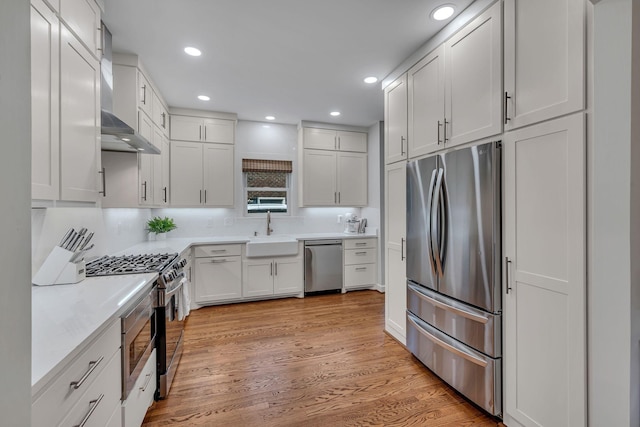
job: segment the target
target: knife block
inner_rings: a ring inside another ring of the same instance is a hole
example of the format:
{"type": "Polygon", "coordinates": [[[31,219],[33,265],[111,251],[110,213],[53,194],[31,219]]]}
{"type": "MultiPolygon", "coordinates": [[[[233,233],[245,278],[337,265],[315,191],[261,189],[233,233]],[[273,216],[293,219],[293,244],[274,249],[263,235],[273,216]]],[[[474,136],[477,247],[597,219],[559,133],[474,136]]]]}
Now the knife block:
{"type": "Polygon", "coordinates": [[[83,258],[75,262],[70,262],[75,253],[62,248],[58,246],[55,246],[32,280],[33,284],[40,286],[44,286],[62,284],[71,284],[80,282],[86,278],[85,262],[83,258]]]}

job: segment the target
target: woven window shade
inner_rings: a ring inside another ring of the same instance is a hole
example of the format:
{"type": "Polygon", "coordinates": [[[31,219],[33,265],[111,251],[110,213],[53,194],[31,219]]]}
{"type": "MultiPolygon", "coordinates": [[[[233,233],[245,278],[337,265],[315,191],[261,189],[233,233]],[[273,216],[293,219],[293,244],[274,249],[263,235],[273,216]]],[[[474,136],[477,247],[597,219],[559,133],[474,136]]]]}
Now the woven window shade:
{"type": "Polygon", "coordinates": [[[281,172],[292,173],[292,161],[286,160],[273,160],[251,159],[242,159],[242,172],[281,172]]]}

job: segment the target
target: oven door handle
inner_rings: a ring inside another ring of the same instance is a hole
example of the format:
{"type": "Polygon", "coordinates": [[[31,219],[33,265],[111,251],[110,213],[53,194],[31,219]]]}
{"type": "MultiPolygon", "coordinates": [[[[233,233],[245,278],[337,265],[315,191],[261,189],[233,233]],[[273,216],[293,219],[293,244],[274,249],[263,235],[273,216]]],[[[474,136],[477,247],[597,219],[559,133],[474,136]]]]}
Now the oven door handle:
{"type": "Polygon", "coordinates": [[[186,277],[184,271],[181,271],[174,280],[178,280],[179,281],[179,285],[175,287],[172,291],[166,293],[165,296],[165,302],[170,300],[170,298],[174,295],[180,290],[183,285],[183,283],[182,278],[186,277]]]}

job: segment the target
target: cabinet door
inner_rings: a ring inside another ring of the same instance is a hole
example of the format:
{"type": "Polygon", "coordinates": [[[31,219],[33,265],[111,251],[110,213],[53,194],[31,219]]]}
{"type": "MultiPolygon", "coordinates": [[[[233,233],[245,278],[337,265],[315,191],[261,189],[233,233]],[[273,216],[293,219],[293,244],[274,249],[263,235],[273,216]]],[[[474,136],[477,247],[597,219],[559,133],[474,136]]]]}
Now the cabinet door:
{"type": "Polygon", "coordinates": [[[137,73],[138,79],[138,106],[148,117],[152,117],[153,90],[145,76],[138,69],[137,73]]]}
{"type": "Polygon", "coordinates": [[[304,149],[303,158],[303,206],[335,206],[337,203],[337,193],[336,152],[330,151],[304,149]]]}
{"type": "Polygon", "coordinates": [[[584,109],[585,99],[585,2],[581,0],[506,0],[504,6],[505,19],[504,26],[504,83],[506,95],[506,107],[505,129],[509,130],[584,109]]]}
{"type": "Polygon", "coordinates": [[[303,128],[303,144],[304,148],[327,150],[336,150],[337,146],[336,131],[327,129],[309,128],[303,128]]]}
{"type": "Polygon", "coordinates": [[[355,153],[343,153],[341,152],[337,154],[337,160],[338,204],[345,206],[366,206],[368,197],[368,181],[367,154],[355,153]]]}
{"type": "Polygon", "coordinates": [[[203,141],[215,143],[234,144],[235,140],[235,122],[231,120],[215,119],[204,119],[203,136],[203,141]]]}
{"type": "Polygon", "coordinates": [[[499,134],[502,130],[502,96],[501,33],[501,3],[497,2],[445,43],[446,75],[446,109],[446,145],[452,146],[499,134]]]}
{"type": "Polygon", "coordinates": [[[55,14],[40,0],[33,0],[31,6],[31,70],[32,154],[32,198],[37,199],[56,200],[59,196],[60,189],[59,184],[59,82],[59,23],[55,14]]]}
{"type": "Polygon", "coordinates": [[[278,258],[274,259],[274,281],[273,292],[275,295],[284,294],[293,294],[303,292],[303,285],[304,281],[303,272],[303,263],[301,257],[296,257],[292,258],[278,258]]]}
{"type": "Polygon", "coordinates": [[[409,157],[418,157],[432,152],[444,146],[445,73],[444,45],[441,45],[424,58],[408,71],[408,132],[409,142],[408,147],[409,157]]]}
{"type": "Polygon", "coordinates": [[[161,129],[163,134],[168,135],[168,124],[169,120],[167,111],[159,96],[157,95],[155,91],[152,91],[153,100],[152,105],[152,119],[153,123],[161,129]]]}
{"type": "Polygon", "coordinates": [[[245,260],[243,267],[243,274],[242,278],[243,282],[243,291],[242,293],[244,297],[252,297],[273,295],[274,291],[274,264],[273,259],[255,259],[250,260],[245,260]]]}
{"type": "Polygon", "coordinates": [[[389,164],[406,159],[407,155],[407,113],[408,105],[407,82],[407,75],[404,74],[385,89],[385,136],[384,140],[385,146],[385,164],[389,164]]]}
{"type": "Polygon", "coordinates": [[[154,139],[154,130],[153,124],[149,116],[147,116],[142,110],[138,110],[138,130],[139,134],[152,144],[159,148],[157,143],[154,139]]]}
{"type": "Polygon", "coordinates": [[[100,159],[100,62],[91,55],[65,27],[61,25],[60,78],[60,138],[61,200],[95,202],[98,198],[98,190],[100,159]]]}
{"type": "Polygon", "coordinates": [[[238,299],[242,297],[241,264],[241,257],[220,257],[196,258],[195,263],[195,301],[199,303],[216,302],[221,301],[238,299]]]}
{"type": "Polygon", "coordinates": [[[170,175],[171,189],[171,204],[174,206],[196,206],[202,203],[203,164],[202,155],[202,144],[198,143],[179,141],[171,141],[171,156],[170,161],[171,171],[170,175]]]}
{"type": "Polygon", "coordinates": [[[169,140],[165,137],[161,140],[163,141],[162,150],[160,157],[159,165],[161,170],[159,179],[157,172],[157,162],[154,166],[154,188],[160,187],[160,194],[154,194],[155,204],[160,205],[168,205],[169,203],[170,168],[170,147],[169,140]]]}
{"type": "Polygon", "coordinates": [[[338,150],[343,151],[356,152],[367,153],[367,134],[361,132],[341,131],[337,131],[337,142],[338,150]]]}
{"type": "Polygon", "coordinates": [[[569,425],[586,425],[586,240],[585,117],[580,113],[575,115],[507,133],[504,142],[505,186],[505,292],[503,296],[505,311],[505,423],[510,426],[569,425]]]}
{"type": "Polygon", "coordinates": [[[387,167],[385,173],[385,221],[386,237],[385,248],[386,252],[385,309],[385,328],[388,332],[402,343],[406,344],[406,265],[405,252],[406,226],[406,162],[401,162],[387,167]]]}
{"type": "Polygon", "coordinates": [[[204,175],[204,186],[203,203],[208,206],[230,207],[234,207],[234,149],[232,145],[224,144],[213,144],[205,143],[203,147],[204,175]]]}
{"type": "Polygon", "coordinates": [[[191,141],[200,142],[203,137],[203,120],[197,117],[181,116],[171,115],[171,127],[170,132],[172,140],[191,141]]]}
{"type": "Polygon", "coordinates": [[[100,34],[101,24],[101,13],[97,4],[92,0],[60,0],[60,16],[67,26],[86,47],[90,51],[92,55],[98,55],[101,44],[100,34]]]}
{"type": "Polygon", "coordinates": [[[139,170],[139,176],[138,180],[139,186],[139,205],[153,205],[154,201],[153,182],[153,168],[154,158],[159,157],[158,155],[138,154],[139,170]]]}

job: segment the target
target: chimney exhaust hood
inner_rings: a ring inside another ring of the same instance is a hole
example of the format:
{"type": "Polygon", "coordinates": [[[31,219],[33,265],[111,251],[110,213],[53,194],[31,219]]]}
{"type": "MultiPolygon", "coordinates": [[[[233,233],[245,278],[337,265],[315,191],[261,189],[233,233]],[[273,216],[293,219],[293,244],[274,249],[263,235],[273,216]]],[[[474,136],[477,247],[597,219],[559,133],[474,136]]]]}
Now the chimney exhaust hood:
{"type": "Polygon", "coordinates": [[[103,47],[103,55],[101,61],[101,132],[102,150],[111,151],[140,152],[147,154],[160,154],[160,150],[146,139],[140,135],[130,126],[119,118],[112,112],[113,108],[112,35],[103,23],[102,25],[103,47]]]}

